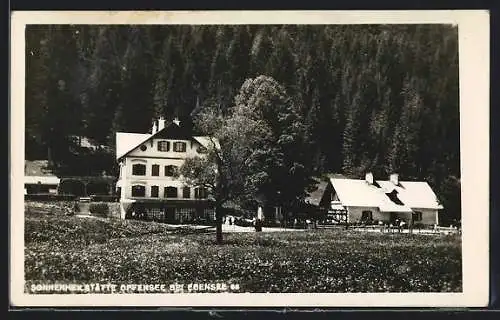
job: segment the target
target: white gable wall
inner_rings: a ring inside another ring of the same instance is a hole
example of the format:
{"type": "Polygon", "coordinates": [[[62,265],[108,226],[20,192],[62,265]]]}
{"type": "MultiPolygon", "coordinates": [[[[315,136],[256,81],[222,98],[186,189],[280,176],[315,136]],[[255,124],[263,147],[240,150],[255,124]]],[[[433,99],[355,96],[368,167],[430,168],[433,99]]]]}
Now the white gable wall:
{"type": "Polygon", "coordinates": [[[421,208],[411,208],[415,211],[423,212],[422,213],[422,219],[421,221],[417,221],[414,223],[421,223],[426,225],[430,225],[439,224],[438,212],[439,211],[435,209],[421,208]]]}
{"type": "Polygon", "coordinates": [[[371,211],[373,220],[385,220],[385,215],[379,211],[380,210],[376,207],[365,207],[353,206],[349,206],[347,207],[348,215],[348,223],[354,223],[360,221],[362,217],[362,212],[365,211],[371,211]]]}
{"type": "MultiPolygon", "coordinates": [[[[347,206],[348,216],[348,222],[353,223],[361,221],[363,211],[371,211],[373,220],[377,220],[382,221],[389,223],[391,218],[391,212],[382,212],[376,207],[365,207],[347,206]]],[[[415,221],[415,223],[421,223],[427,225],[431,225],[438,224],[438,210],[429,209],[423,208],[413,208],[414,211],[418,211],[422,213],[422,220],[418,221],[415,221]]],[[[395,212],[394,216],[407,222],[408,223],[410,222],[412,217],[411,213],[399,212],[395,212]]]]}
{"type": "Polygon", "coordinates": [[[172,139],[152,139],[145,143],[140,145],[128,154],[127,157],[148,157],[171,158],[184,158],[198,156],[202,155],[197,152],[198,147],[200,147],[199,143],[193,139],[192,140],[172,139]],[[186,152],[175,152],[173,146],[174,142],[182,142],[186,143],[186,152]],[[158,142],[167,140],[170,144],[169,151],[158,151],[158,142]],[[145,151],[140,150],[141,145],[147,146],[145,151]]]}

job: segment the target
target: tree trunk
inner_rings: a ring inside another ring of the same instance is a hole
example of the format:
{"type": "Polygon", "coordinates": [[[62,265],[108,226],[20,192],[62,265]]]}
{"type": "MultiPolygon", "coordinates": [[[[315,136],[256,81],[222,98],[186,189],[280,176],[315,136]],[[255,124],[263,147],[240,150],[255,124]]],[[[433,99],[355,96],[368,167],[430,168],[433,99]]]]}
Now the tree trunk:
{"type": "Polygon", "coordinates": [[[219,205],[217,205],[216,208],[216,240],[217,244],[222,244],[223,240],[222,229],[222,207],[219,205]]]}

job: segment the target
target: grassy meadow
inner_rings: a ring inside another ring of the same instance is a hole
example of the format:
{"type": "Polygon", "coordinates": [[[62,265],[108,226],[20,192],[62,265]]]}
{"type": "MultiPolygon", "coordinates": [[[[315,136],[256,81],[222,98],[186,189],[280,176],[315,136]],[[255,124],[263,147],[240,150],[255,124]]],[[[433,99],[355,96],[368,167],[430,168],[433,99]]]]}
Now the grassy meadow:
{"type": "Polygon", "coordinates": [[[366,233],[339,229],[304,231],[300,232],[224,233],[224,245],[216,245],[214,229],[177,228],[160,223],[99,218],[38,214],[33,212],[25,215],[25,270],[26,286],[35,283],[84,283],[103,282],[119,284],[138,283],[166,283],[209,282],[222,281],[239,284],[239,292],[452,292],[462,291],[461,241],[459,236],[366,233]]]}

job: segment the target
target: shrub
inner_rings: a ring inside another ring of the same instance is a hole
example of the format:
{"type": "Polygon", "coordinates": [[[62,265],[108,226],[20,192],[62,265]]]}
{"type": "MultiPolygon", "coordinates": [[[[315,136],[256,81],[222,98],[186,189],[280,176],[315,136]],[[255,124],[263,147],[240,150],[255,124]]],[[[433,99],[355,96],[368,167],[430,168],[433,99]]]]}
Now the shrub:
{"type": "Polygon", "coordinates": [[[266,227],[279,227],[281,226],[280,222],[278,222],[274,220],[264,220],[263,222],[263,226],[266,227]]]}
{"type": "Polygon", "coordinates": [[[428,227],[425,224],[421,223],[416,223],[413,225],[413,229],[425,229],[428,227]]]}
{"type": "Polygon", "coordinates": [[[103,216],[108,216],[109,212],[109,208],[108,204],[104,203],[91,203],[89,207],[89,210],[91,214],[93,214],[103,216]]]}
{"type": "Polygon", "coordinates": [[[71,194],[55,194],[43,193],[39,193],[37,194],[28,194],[24,195],[24,199],[28,201],[72,201],[76,199],[76,196],[71,194]]]}
{"type": "Polygon", "coordinates": [[[90,197],[91,201],[96,202],[115,202],[118,200],[118,196],[112,195],[91,195],[90,197]]]}
{"type": "Polygon", "coordinates": [[[80,211],[78,203],[73,201],[25,201],[25,214],[44,215],[54,215],[58,216],[65,215],[72,215],[80,211]]]}
{"type": "Polygon", "coordinates": [[[238,217],[235,217],[234,223],[236,226],[249,227],[253,226],[252,222],[249,221],[249,220],[238,217]]]}

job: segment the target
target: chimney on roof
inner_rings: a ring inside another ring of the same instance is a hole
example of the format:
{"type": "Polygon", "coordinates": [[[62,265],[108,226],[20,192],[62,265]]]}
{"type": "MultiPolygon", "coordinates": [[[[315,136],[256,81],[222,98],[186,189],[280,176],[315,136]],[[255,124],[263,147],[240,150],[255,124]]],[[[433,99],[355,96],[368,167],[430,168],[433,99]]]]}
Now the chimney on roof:
{"type": "Polygon", "coordinates": [[[157,128],[156,121],[157,120],[153,121],[152,132],[152,134],[154,134],[158,131],[157,128]]]}
{"type": "Polygon", "coordinates": [[[158,131],[160,131],[164,129],[165,127],[165,120],[161,115],[160,118],[158,120],[158,131]]]}
{"type": "Polygon", "coordinates": [[[400,185],[399,184],[399,175],[396,173],[392,173],[394,174],[390,174],[389,178],[390,182],[396,186],[400,185]]]}
{"type": "Polygon", "coordinates": [[[173,120],[173,124],[174,123],[178,126],[180,126],[180,121],[177,117],[173,120]]]}
{"type": "Polygon", "coordinates": [[[365,175],[365,180],[368,184],[373,185],[374,181],[373,174],[371,172],[367,172],[365,175]]]}

